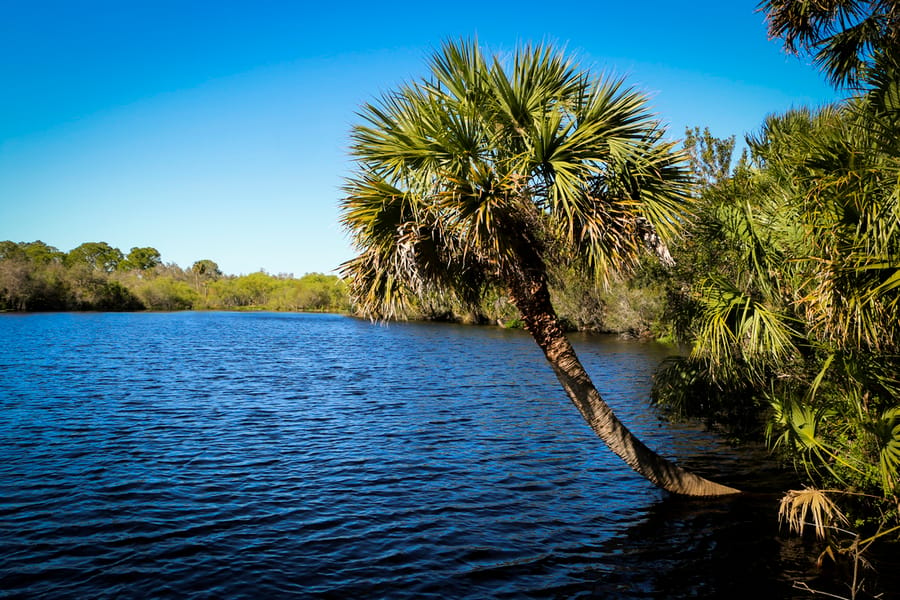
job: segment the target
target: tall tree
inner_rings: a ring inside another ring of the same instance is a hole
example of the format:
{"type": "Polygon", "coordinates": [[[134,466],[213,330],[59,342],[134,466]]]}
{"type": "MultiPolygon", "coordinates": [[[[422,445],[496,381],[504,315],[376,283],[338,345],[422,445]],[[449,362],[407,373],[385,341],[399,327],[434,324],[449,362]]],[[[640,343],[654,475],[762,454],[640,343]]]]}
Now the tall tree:
{"type": "Polygon", "coordinates": [[[702,130],[697,126],[685,129],[685,137],[683,145],[690,158],[691,168],[704,190],[724,180],[730,175],[735,144],[735,136],[733,135],[726,139],[717,138],[712,135],[707,126],[702,130]]]}
{"type": "Polygon", "coordinates": [[[363,124],[354,127],[352,153],[356,161],[356,174],[347,181],[341,220],[352,235],[359,255],[341,267],[360,309],[374,317],[392,316],[430,289],[474,305],[487,288],[504,288],[572,401],[595,432],[625,462],[656,485],[677,494],[710,496],[737,492],[687,472],[646,447],[618,419],[598,393],[565,334],[548,295],[548,264],[558,261],[581,267],[601,281],[634,266],[645,246],[670,261],[664,241],[676,233],[689,200],[689,179],[684,156],[663,140],[663,130],[647,109],[646,98],[615,79],[597,80],[550,46],[521,47],[509,62],[486,57],[476,43],[448,41],[430,62],[431,78],[405,86],[362,109],[363,124]]]}
{"type": "Polygon", "coordinates": [[[115,270],[119,264],[123,259],[123,254],[119,249],[110,246],[105,242],[86,242],[71,250],[65,257],[65,262],[67,266],[83,265],[91,269],[110,273],[115,270]]]}
{"type": "Polygon", "coordinates": [[[204,298],[208,298],[209,294],[209,287],[211,283],[221,278],[223,274],[217,263],[209,259],[204,259],[194,262],[191,268],[191,273],[193,274],[194,284],[196,289],[203,292],[204,298]]]}
{"type": "Polygon", "coordinates": [[[223,275],[217,263],[209,259],[205,259],[194,262],[190,270],[198,280],[217,280],[223,275]]]}
{"type": "Polygon", "coordinates": [[[125,259],[118,265],[119,270],[133,271],[147,271],[156,267],[162,264],[161,256],[158,250],[152,247],[132,247],[125,259]]]}

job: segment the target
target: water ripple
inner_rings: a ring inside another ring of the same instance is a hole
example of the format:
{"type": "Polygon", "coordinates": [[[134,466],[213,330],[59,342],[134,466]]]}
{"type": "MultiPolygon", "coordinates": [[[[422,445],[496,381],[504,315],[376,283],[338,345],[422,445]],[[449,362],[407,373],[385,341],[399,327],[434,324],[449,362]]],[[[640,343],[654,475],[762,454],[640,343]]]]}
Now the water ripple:
{"type": "MultiPolygon", "coordinates": [[[[564,397],[534,343],[520,332],[447,326],[402,324],[388,327],[331,315],[177,313],[0,315],[0,550],[0,596],[30,598],[414,598],[697,597],[734,589],[734,579],[763,595],[788,589],[779,573],[805,567],[780,555],[781,544],[771,526],[774,502],[684,503],[654,489],[608,453],[564,397]],[[768,551],[743,573],[727,568],[723,577],[705,567],[713,554],[727,552],[715,565],[758,553],[758,548],[735,546],[728,536],[749,531],[768,551]],[[667,573],[684,578],[682,587],[670,582],[667,573]]],[[[658,347],[578,338],[577,345],[601,392],[638,435],[659,451],[725,481],[748,477],[738,454],[698,428],[663,426],[646,404],[650,374],[664,354],[658,347]]]]}

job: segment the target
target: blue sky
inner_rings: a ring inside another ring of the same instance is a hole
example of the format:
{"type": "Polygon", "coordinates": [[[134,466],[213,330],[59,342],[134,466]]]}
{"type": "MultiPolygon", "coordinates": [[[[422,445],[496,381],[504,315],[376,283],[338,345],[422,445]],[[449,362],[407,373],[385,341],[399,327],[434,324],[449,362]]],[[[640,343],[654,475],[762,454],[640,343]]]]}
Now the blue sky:
{"type": "Polygon", "coordinates": [[[516,2],[254,2],[0,0],[0,206],[0,240],[29,241],[40,239],[66,252],[84,241],[105,241],[127,252],[133,246],[155,246],[165,260],[186,267],[203,258],[215,260],[226,273],[241,274],[263,269],[272,273],[331,272],[353,253],[338,223],[339,186],[352,167],[345,150],[357,107],[400,84],[424,75],[426,58],[447,38],[476,38],[491,50],[510,51],[520,42],[553,41],[579,57],[581,65],[621,76],[646,93],[676,139],[688,125],[708,126],[717,136],[742,135],[756,129],[767,114],[832,101],[838,96],[808,62],[784,54],[778,42],[769,40],[755,0],[666,1],[516,2]]]}

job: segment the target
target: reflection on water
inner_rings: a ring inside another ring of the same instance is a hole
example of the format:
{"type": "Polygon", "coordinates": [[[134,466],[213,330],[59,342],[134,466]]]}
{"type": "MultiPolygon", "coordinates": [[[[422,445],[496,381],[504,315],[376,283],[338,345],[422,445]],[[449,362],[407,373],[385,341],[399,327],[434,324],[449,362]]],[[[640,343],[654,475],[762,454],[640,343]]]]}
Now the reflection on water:
{"type": "Polygon", "coordinates": [[[331,315],[173,313],[0,315],[0,588],[10,597],[97,598],[129,597],[518,598],[596,597],[601,598],[790,597],[789,577],[808,577],[807,559],[779,537],[773,521],[783,481],[699,428],[663,424],[647,406],[650,375],[666,351],[653,345],[580,337],[575,342],[598,387],[623,420],[650,446],[704,474],[755,493],[726,500],[683,500],[654,489],[607,451],[567,401],[533,342],[519,331],[406,323],[386,326],[331,315]]]}

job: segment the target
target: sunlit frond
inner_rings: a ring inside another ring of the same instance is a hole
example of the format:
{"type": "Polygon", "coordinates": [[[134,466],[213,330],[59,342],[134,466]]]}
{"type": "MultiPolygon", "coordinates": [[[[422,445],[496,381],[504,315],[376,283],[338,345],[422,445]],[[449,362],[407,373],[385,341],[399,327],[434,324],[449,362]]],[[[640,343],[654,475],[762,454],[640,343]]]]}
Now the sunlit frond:
{"type": "Polygon", "coordinates": [[[821,490],[807,487],[801,490],[789,490],[780,502],[778,519],[781,523],[788,525],[791,530],[797,533],[802,533],[808,526],[812,525],[819,540],[825,538],[827,529],[836,525],[848,525],[849,521],[827,494],[821,490]]]}
{"type": "Polygon", "coordinates": [[[751,296],[723,277],[713,277],[708,279],[698,292],[697,297],[703,309],[692,355],[709,359],[713,368],[712,373],[730,370],[735,360],[740,359],[750,368],[762,372],[765,366],[782,364],[798,352],[793,340],[797,335],[792,318],[786,313],[771,306],[764,300],[751,296]]]}

